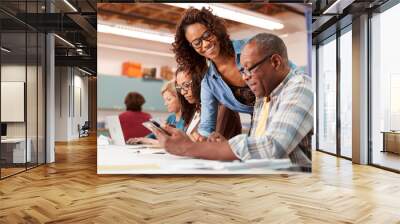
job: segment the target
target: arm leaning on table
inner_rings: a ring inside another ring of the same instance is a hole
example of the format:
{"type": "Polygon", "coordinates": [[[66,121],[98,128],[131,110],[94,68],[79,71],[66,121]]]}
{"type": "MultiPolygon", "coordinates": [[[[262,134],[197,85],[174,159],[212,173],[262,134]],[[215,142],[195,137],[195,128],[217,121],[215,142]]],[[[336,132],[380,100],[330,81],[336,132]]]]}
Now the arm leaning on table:
{"type": "Polygon", "coordinates": [[[205,137],[208,137],[210,133],[214,132],[216,127],[216,122],[218,111],[218,102],[214,95],[213,94],[208,84],[206,79],[203,79],[201,85],[201,90],[200,94],[201,98],[201,111],[200,115],[201,117],[199,126],[198,131],[199,134],[205,137]]]}
{"type": "Polygon", "coordinates": [[[155,132],[161,144],[169,153],[182,156],[187,156],[213,160],[231,160],[264,159],[269,158],[274,159],[287,158],[290,154],[294,153],[295,163],[310,163],[310,161],[304,153],[300,150],[298,146],[303,139],[311,132],[313,124],[312,110],[313,104],[312,92],[308,89],[301,86],[286,89],[285,100],[281,101],[277,111],[275,111],[267,128],[266,134],[260,137],[250,137],[244,134],[236,136],[228,141],[224,140],[217,142],[193,142],[183,132],[173,128],[165,127],[171,136],[166,136],[159,132],[155,132]]]}
{"type": "Polygon", "coordinates": [[[167,126],[163,128],[165,128],[172,136],[167,136],[156,130],[154,131],[156,135],[159,140],[161,146],[163,146],[166,150],[168,152],[175,155],[193,157],[212,160],[228,160],[230,161],[238,159],[232,151],[229,146],[228,141],[212,142],[195,142],[191,141],[189,137],[183,132],[177,129],[167,126]]]}
{"type": "MultiPolygon", "coordinates": [[[[161,144],[169,153],[184,156],[190,156],[204,159],[219,160],[234,160],[238,159],[242,160],[255,159],[278,159],[291,157],[292,162],[302,164],[310,164],[311,160],[307,156],[299,147],[300,143],[306,138],[312,130],[313,124],[313,95],[310,89],[306,88],[302,85],[294,85],[280,94],[281,99],[278,108],[270,118],[271,120],[265,135],[258,137],[248,136],[244,134],[236,136],[228,141],[224,140],[219,142],[201,142],[197,143],[193,142],[182,132],[172,128],[166,127],[168,131],[172,134],[171,137],[166,136],[159,132],[155,133],[161,144]]],[[[302,80],[307,83],[310,80],[302,80]]]]}
{"type": "Polygon", "coordinates": [[[306,77],[298,76],[295,85],[285,88],[279,95],[277,110],[270,114],[265,134],[260,137],[256,137],[244,135],[237,136],[229,140],[230,147],[238,158],[242,160],[264,158],[286,158],[290,155],[292,162],[309,164],[311,161],[303,150],[308,151],[311,149],[301,149],[300,144],[304,141],[306,142],[313,128],[313,92],[308,88],[310,80],[306,77]]]}

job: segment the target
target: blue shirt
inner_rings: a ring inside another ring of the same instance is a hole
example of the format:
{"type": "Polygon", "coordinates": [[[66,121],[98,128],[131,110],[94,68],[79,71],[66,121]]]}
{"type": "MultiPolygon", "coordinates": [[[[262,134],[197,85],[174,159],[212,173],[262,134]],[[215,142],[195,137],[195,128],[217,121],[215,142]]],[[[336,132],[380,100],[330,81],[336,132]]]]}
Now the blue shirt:
{"type": "MultiPolygon", "coordinates": [[[[253,111],[253,107],[245,105],[240,102],[236,99],[227,83],[223,80],[220,74],[217,70],[213,62],[211,62],[209,67],[205,74],[201,84],[201,117],[199,126],[198,131],[202,136],[207,136],[215,130],[217,114],[218,110],[218,102],[224,105],[231,110],[243,113],[251,114],[253,111]]],[[[247,41],[248,40],[236,40],[232,41],[233,46],[235,54],[235,60],[237,68],[240,69],[240,55],[241,49],[247,41]]]]}
{"type": "MultiPolygon", "coordinates": [[[[220,103],[232,110],[237,112],[251,114],[253,113],[253,106],[245,105],[238,101],[234,95],[232,91],[228,85],[222,78],[215,65],[211,62],[208,69],[205,74],[203,79],[201,83],[201,118],[198,130],[199,134],[206,137],[215,130],[218,108],[218,103],[220,103]]],[[[235,61],[238,71],[241,67],[240,60],[240,56],[242,47],[246,44],[249,39],[245,39],[243,40],[233,40],[232,43],[234,50],[235,57],[235,61]]],[[[289,63],[292,68],[297,68],[294,64],[289,61],[289,63]]]]}
{"type": "Polygon", "coordinates": [[[176,115],[174,114],[170,114],[172,115],[169,115],[166,121],[167,124],[175,126],[176,128],[183,131],[184,129],[184,119],[182,118],[178,121],[176,121],[176,115]]]}
{"type": "MultiPolygon", "coordinates": [[[[175,114],[170,114],[167,118],[166,120],[166,124],[174,126],[178,129],[184,131],[184,119],[182,118],[178,121],[176,121],[176,116],[175,114]]],[[[145,137],[156,139],[156,136],[152,133],[148,135],[145,137]]]]}

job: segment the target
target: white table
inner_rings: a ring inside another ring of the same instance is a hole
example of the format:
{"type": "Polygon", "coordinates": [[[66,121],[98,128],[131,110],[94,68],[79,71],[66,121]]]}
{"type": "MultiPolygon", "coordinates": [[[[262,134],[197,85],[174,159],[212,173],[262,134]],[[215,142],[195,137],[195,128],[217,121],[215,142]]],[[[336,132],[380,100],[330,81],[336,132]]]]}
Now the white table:
{"type": "Polygon", "coordinates": [[[238,161],[228,162],[206,160],[177,156],[167,153],[162,149],[147,149],[142,146],[136,146],[136,148],[128,148],[133,146],[99,145],[97,148],[97,173],[100,174],[273,174],[292,173],[291,171],[279,170],[274,170],[274,168],[287,168],[291,165],[289,159],[279,160],[259,160],[254,163],[243,163],[238,161]]]}
{"type": "Polygon", "coordinates": [[[5,139],[1,139],[2,148],[2,152],[5,152],[9,150],[12,150],[12,163],[20,163],[31,162],[31,146],[32,142],[30,138],[27,138],[25,142],[25,138],[7,138],[5,139]],[[27,147],[25,152],[25,145],[27,141],[27,147]],[[12,147],[11,149],[7,147],[12,147]]]}

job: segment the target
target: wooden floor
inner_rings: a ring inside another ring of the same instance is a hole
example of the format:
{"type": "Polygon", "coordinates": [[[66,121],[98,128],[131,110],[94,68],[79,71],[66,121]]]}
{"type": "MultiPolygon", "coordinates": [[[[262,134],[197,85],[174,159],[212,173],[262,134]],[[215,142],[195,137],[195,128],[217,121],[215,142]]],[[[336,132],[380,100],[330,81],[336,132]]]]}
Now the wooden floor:
{"type": "Polygon", "coordinates": [[[2,178],[5,177],[21,172],[26,170],[25,167],[23,168],[1,168],[1,176],[2,178]]]}
{"type": "Polygon", "coordinates": [[[368,166],[352,165],[350,161],[341,159],[321,153],[313,153],[313,174],[249,176],[132,176],[125,175],[101,176],[96,174],[96,152],[95,137],[68,144],[57,144],[56,163],[40,167],[0,181],[0,223],[175,223],[326,223],[400,223],[400,175],[368,166]]]}
{"type": "Polygon", "coordinates": [[[400,154],[397,154],[389,152],[382,152],[378,150],[375,150],[373,156],[373,163],[379,165],[393,169],[398,170],[400,170],[400,154]]]}

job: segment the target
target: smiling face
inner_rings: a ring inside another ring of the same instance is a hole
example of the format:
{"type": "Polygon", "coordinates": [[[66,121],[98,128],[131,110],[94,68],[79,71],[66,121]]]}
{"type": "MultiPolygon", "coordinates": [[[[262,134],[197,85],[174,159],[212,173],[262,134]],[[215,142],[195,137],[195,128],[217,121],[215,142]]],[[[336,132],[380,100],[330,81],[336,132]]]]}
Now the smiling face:
{"type": "Polygon", "coordinates": [[[220,44],[217,38],[212,32],[207,29],[207,27],[200,23],[195,23],[186,27],[185,35],[186,39],[189,43],[194,43],[199,40],[200,40],[200,46],[198,47],[192,46],[198,54],[199,54],[211,60],[212,60],[217,57],[220,53],[220,44]],[[206,35],[209,34],[211,35],[206,35]]]}
{"type": "Polygon", "coordinates": [[[180,110],[180,106],[181,108],[178,97],[173,94],[170,91],[166,90],[168,91],[164,91],[163,95],[164,103],[167,107],[167,111],[171,113],[178,113],[180,110]]]}
{"type": "Polygon", "coordinates": [[[180,93],[181,94],[182,94],[187,101],[191,104],[195,104],[198,100],[193,95],[193,91],[192,85],[187,84],[190,83],[192,80],[191,76],[186,72],[183,71],[178,73],[176,77],[176,82],[177,86],[182,87],[183,87],[180,93]]]}
{"type": "MultiPolygon", "coordinates": [[[[269,96],[275,86],[276,72],[271,64],[270,58],[258,66],[253,69],[250,77],[245,75],[244,79],[256,97],[260,97],[269,96]]],[[[249,68],[261,60],[265,55],[261,53],[254,42],[251,42],[244,47],[241,54],[241,63],[244,68],[249,68]]]]}

